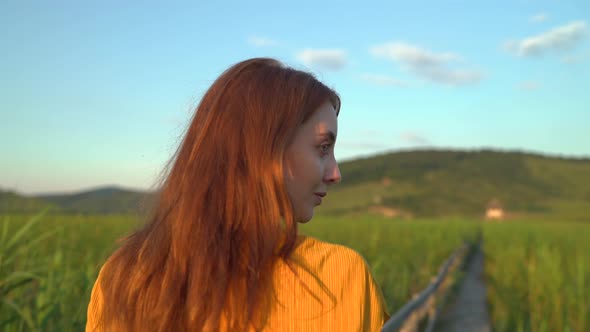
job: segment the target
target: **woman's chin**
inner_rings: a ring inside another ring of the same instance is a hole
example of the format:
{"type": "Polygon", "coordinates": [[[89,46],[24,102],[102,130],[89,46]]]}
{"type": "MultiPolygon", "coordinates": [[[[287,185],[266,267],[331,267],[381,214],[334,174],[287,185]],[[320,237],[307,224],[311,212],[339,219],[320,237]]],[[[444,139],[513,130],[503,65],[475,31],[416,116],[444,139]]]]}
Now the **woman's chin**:
{"type": "Polygon", "coordinates": [[[300,214],[300,215],[296,217],[297,222],[303,224],[304,224],[308,222],[312,219],[314,214],[313,210],[312,210],[309,212],[304,214],[300,214]]]}

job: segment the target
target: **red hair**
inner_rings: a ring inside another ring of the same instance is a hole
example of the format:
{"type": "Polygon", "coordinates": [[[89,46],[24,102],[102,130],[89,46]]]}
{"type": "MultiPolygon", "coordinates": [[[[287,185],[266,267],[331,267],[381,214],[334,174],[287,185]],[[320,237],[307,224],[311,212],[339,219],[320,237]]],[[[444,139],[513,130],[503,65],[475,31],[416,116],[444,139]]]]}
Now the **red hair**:
{"type": "Polygon", "coordinates": [[[262,327],[272,297],[271,286],[274,265],[278,259],[287,260],[293,251],[297,234],[297,225],[284,184],[283,156],[297,129],[326,101],[330,101],[338,113],[341,102],[337,94],[308,73],[290,68],[273,59],[257,58],[238,63],[226,70],[213,84],[202,98],[182,143],[173,158],[169,172],[145,226],[125,239],[122,245],[107,261],[101,272],[100,285],[105,304],[98,324],[106,331],[120,325],[128,330],[176,331],[181,330],[217,331],[223,321],[232,332],[262,327]]]}

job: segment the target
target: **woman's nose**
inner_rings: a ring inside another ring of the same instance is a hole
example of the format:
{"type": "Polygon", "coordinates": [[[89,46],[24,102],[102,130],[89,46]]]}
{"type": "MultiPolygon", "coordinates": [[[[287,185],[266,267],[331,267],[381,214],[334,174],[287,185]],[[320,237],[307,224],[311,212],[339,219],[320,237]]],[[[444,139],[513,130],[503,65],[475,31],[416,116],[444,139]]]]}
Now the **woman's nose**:
{"type": "Polygon", "coordinates": [[[336,184],[340,182],[341,180],[341,174],[337,163],[334,159],[334,161],[328,168],[325,176],[324,181],[329,184],[336,184]]]}

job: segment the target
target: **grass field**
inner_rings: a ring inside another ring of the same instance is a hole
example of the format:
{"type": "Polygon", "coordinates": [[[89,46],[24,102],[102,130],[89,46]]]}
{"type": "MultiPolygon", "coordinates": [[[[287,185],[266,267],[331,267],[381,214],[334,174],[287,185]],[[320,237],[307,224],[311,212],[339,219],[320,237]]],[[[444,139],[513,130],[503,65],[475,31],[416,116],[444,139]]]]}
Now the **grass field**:
{"type": "MultiPolygon", "coordinates": [[[[116,240],[137,226],[137,219],[129,216],[92,217],[60,216],[43,216],[37,219],[21,217],[0,217],[0,330],[8,332],[17,331],[82,331],[85,325],[86,309],[91,289],[101,265],[116,246],[116,240]]],[[[585,331],[588,326],[588,301],[583,294],[590,294],[590,246],[584,242],[590,234],[590,225],[570,223],[545,223],[541,224],[520,222],[515,224],[492,224],[483,226],[487,264],[486,268],[491,315],[496,331],[531,331],[556,330],[585,331]]],[[[481,223],[464,220],[429,220],[394,221],[372,217],[342,218],[319,217],[301,228],[301,232],[329,242],[344,244],[358,251],[366,258],[383,290],[390,313],[394,313],[417,292],[426,286],[445,258],[466,239],[474,239],[481,223]]]]}
{"type": "Polygon", "coordinates": [[[484,250],[486,257],[486,273],[491,317],[497,331],[587,331],[590,326],[590,244],[590,224],[578,223],[531,223],[518,223],[486,224],[484,228],[484,250]]]}
{"type": "Polygon", "coordinates": [[[74,217],[46,216],[37,220],[23,217],[4,217],[1,227],[0,244],[0,290],[2,298],[0,305],[0,330],[7,332],[18,331],[83,331],[85,326],[87,302],[100,265],[116,245],[115,240],[124,234],[133,227],[135,220],[127,216],[115,217],[74,217]]]}

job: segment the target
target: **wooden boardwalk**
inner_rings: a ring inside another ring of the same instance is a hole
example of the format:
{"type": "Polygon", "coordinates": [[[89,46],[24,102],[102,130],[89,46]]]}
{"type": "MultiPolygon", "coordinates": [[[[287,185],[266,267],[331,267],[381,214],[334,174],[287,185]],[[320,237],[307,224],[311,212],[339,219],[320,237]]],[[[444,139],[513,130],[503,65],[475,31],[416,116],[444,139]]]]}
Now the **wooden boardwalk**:
{"type": "Polygon", "coordinates": [[[488,313],[486,289],[484,277],[484,255],[479,247],[471,259],[467,268],[466,274],[460,286],[457,294],[450,304],[443,310],[434,330],[441,332],[491,332],[491,327],[488,313]]]}

